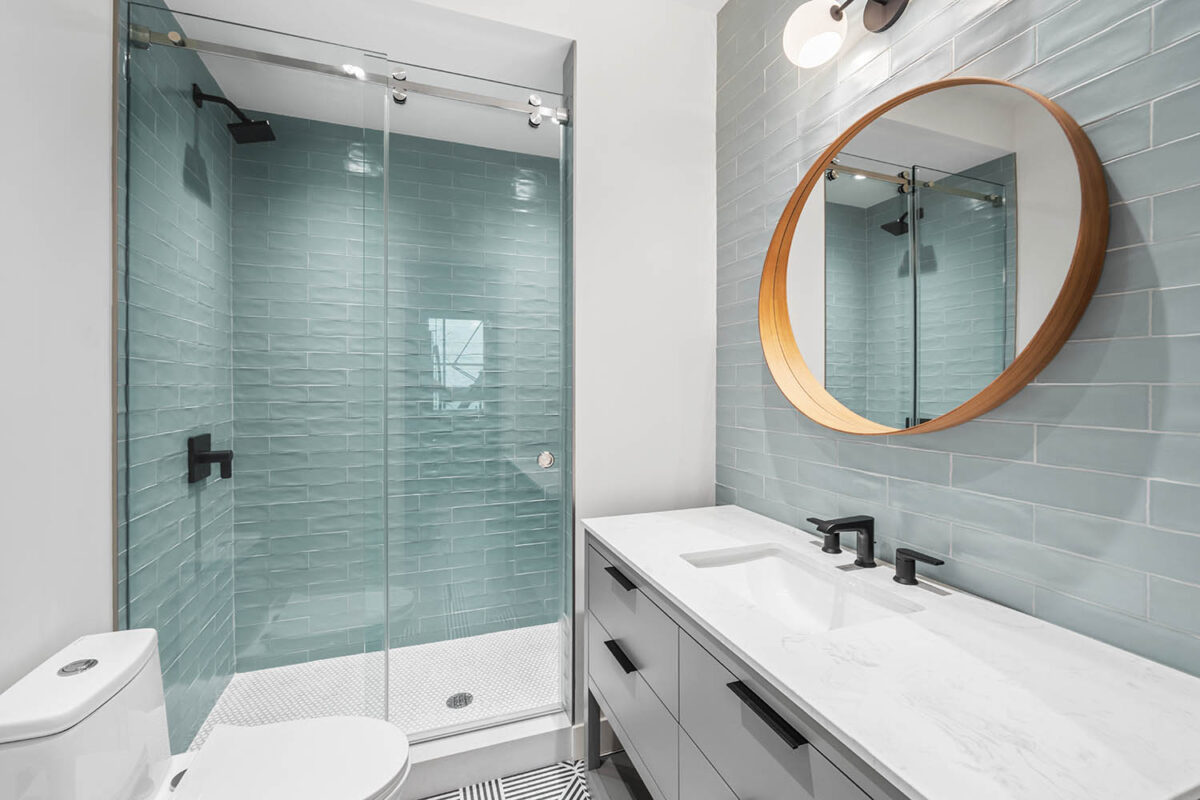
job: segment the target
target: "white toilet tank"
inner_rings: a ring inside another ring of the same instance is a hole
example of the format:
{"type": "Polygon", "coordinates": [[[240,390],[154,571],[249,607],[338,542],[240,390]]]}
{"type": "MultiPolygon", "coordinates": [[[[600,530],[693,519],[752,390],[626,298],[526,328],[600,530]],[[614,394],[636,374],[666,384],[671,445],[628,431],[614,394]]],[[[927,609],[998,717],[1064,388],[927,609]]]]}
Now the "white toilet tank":
{"type": "Polygon", "coordinates": [[[152,797],[165,777],[170,754],[156,631],[147,629],[98,634],[80,638],[40,665],[0,696],[0,797],[4,800],[141,800],[152,797]]]}

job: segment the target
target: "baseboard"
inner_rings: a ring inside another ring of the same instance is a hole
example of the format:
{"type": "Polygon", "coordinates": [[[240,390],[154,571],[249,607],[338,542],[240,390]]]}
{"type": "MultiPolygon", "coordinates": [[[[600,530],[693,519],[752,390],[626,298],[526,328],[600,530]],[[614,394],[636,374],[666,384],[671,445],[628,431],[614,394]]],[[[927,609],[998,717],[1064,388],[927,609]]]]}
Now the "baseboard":
{"type": "Polygon", "coordinates": [[[455,735],[413,745],[411,750],[412,768],[401,793],[400,800],[418,800],[491,779],[527,771],[573,758],[573,732],[571,722],[564,713],[556,713],[533,719],[520,721],[455,735]]]}

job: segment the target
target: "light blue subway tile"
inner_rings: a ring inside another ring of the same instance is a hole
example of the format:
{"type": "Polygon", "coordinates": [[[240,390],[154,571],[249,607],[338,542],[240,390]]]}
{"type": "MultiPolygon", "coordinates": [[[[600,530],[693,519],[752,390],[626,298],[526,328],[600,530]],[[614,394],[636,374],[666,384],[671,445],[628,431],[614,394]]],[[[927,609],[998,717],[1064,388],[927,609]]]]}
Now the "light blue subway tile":
{"type": "Polygon", "coordinates": [[[1200,483],[1200,437],[1143,432],[1064,427],[1038,426],[1038,462],[1047,464],[1083,468],[1129,475],[1200,483]]]}
{"type": "Polygon", "coordinates": [[[1155,48],[1162,48],[1190,36],[1200,31],[1200,21],[1197,17],[1194,6],[1187,0],[1167,0],[1154,8],[1155,37],[1155,48]]]}
{"type": "Polygon", "coordinates": [[[1154,480],[1150,482],[1149,515],[1149,522],[1154,525],[1171,529],[1196,533],[1200,532],[1200,516],[1195,512],[1200,506],[1200,486],[1154,480]]]}
{"type": "Polygon", "coordinates": [[[1195,311],[1200,305],[1200,285],[1156,292],[1152,293],[1153,307],[1153,334],[1159,335],[1200,334],[1200,321],[1195,311]]]}
{"type": "Polygon", "coordinates": [[[1072,338],[1077,340],[1090,339],[1109,339],[1113,338],[1150,335],[1150,316],[1151,296],[1150,292],[1135,292],[1116,295],[1096,296],[1092,298],[1083,317],[1072,334],[1072,338]]]}
{"type": "Polygon", "coordinates": [[[1039,382],[1048,383],[1200,383],[1200,338],[1188,336],[1175,337],[1142,337],[1126,339],[1068,342],[1052,362],[1038,377],[1039,382]]]}
{"type": "Polygon", "coordinates": [[[1142,479],[1087,471],[964,456],[956,456],[953,463],[952,485],[957,488],[1044,505],[1070,509],[1136,521],[1145,520],[1146,498],[1146,481],[1142,479]]]}
{"type": "Polygon", "coordinates": [[[861,471],[944,485],[949,483],[950,469],[950,456],[945,453],[928,452],[900,446],[860,442],[843,441],[838,444],[838,465],[861,471]]]}
{"type": "Polygon", "coordinates": [[[1200,386],[1192,385],[1165,385],[1151,387],[1151,407],[1152,411],[1151,426],[1154,430],[1171,431],[1185,433],[1200,433],[1200,386]]]}
{"type": "Polygon", "coordinates": [[[1133,385],[1047,385],[1034,383],[1028,385],[1014,397],[998,408],[986,413],[985,417],[1015,421],[1142,429],[1146,428],[1149,415],[1149,387],[1133,385]]]}
{"type": "Polygon", "coordinates": [[[1149,625],[1144,617],[1132,616],[1053,591],[1038,587],[1035,596],[1035,615],[1043,619],[1195,675],[1200,675],[1200,638],[1155,625],[1149,625]]]}
{"type": "Polygon", "coordinates": [[[1149,587],[1149,618],[1154,622],[1195,635],[1200,635],[1200,585],[1151,577],[1149,587]]]}
{"type": "Polygon", "coordinates": [[[1146,611],[1146,577],[1143,573],[1086,559],[1075,554],[1044,548],[1035,543],[957,526],[953,530],[952,556],[956,559],[974,563],[1036,585],[1050,588],[1134,615],[1144,615],[1146,611]]]}
{"type": "Polygon", "coordinates": [[[922,483],[890,479],[887,496],[890,506],[903,510],[953,521],[1019,538],[1030,539],[1033,534],[1034,512],[1032,506],[1024,502],[1014,501],[922,483]]]}
{"type": "Polygon", "coordinates": [[[1175,239],[1200,234],[1200,220],[1194,212],[1200,200],[1200,187],[1195,187],[1156,196],[1153,201],[1154,220],[1153,225],[1153,234],[1156,241],[1175,239]]]}
{"type": "Polygon", "coordinates": [[[1156,100],[1153,105],[1154,135],[1154,144],[1161,144],[1193,136],[1200,132],[1200,86],[1194,86],[1156,100]]]}
{"type": "Polygon", "coordinates": [[[1153,528],[1145,525],[1038,506],[1036,513],[1035,540],[1042,545],[1071,552],[1097,560],[1171,578],[1188,581],[1195,579],[1195,565],[1200,562],[1200,537],[1153,528]]]}

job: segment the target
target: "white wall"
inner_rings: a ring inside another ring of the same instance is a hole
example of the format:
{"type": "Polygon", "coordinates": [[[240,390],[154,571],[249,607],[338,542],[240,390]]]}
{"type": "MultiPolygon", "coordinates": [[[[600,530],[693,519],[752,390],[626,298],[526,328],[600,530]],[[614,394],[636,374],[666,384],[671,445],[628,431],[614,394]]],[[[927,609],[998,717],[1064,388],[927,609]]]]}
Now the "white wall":
{"type": "Polygon", "coordinates": [[[0,400],[4,453],[0,466],[0,691],[74,637],[112,627],[111,327],[111,201],[112,7],[106,0],[41,0],[6,4],[0,12],[0,91],[8,107],[0,134],[0,152],[5,154],[4,190],[0,194],[0,239],[4,244],[0,281],[0,344],[4,374],[0,400]]]}

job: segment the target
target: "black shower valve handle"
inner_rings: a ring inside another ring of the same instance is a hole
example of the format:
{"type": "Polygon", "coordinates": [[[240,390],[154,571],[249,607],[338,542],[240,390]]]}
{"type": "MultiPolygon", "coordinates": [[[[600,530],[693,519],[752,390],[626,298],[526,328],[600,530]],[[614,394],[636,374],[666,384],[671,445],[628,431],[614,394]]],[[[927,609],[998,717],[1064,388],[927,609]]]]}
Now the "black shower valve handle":
{"type": "Polygon", "coordinates": [[[188,468],[188,483],[195,483],[203,480],[211,475],[211,466],[216,463],[219,467],[219,471],[221,479],[230,479],[232,475],[232,468],[233,452],[229,450],[223,450],[215,451],[211,449],[211,434],[203,434],[189,438],[187,442],[188,468]]]}

